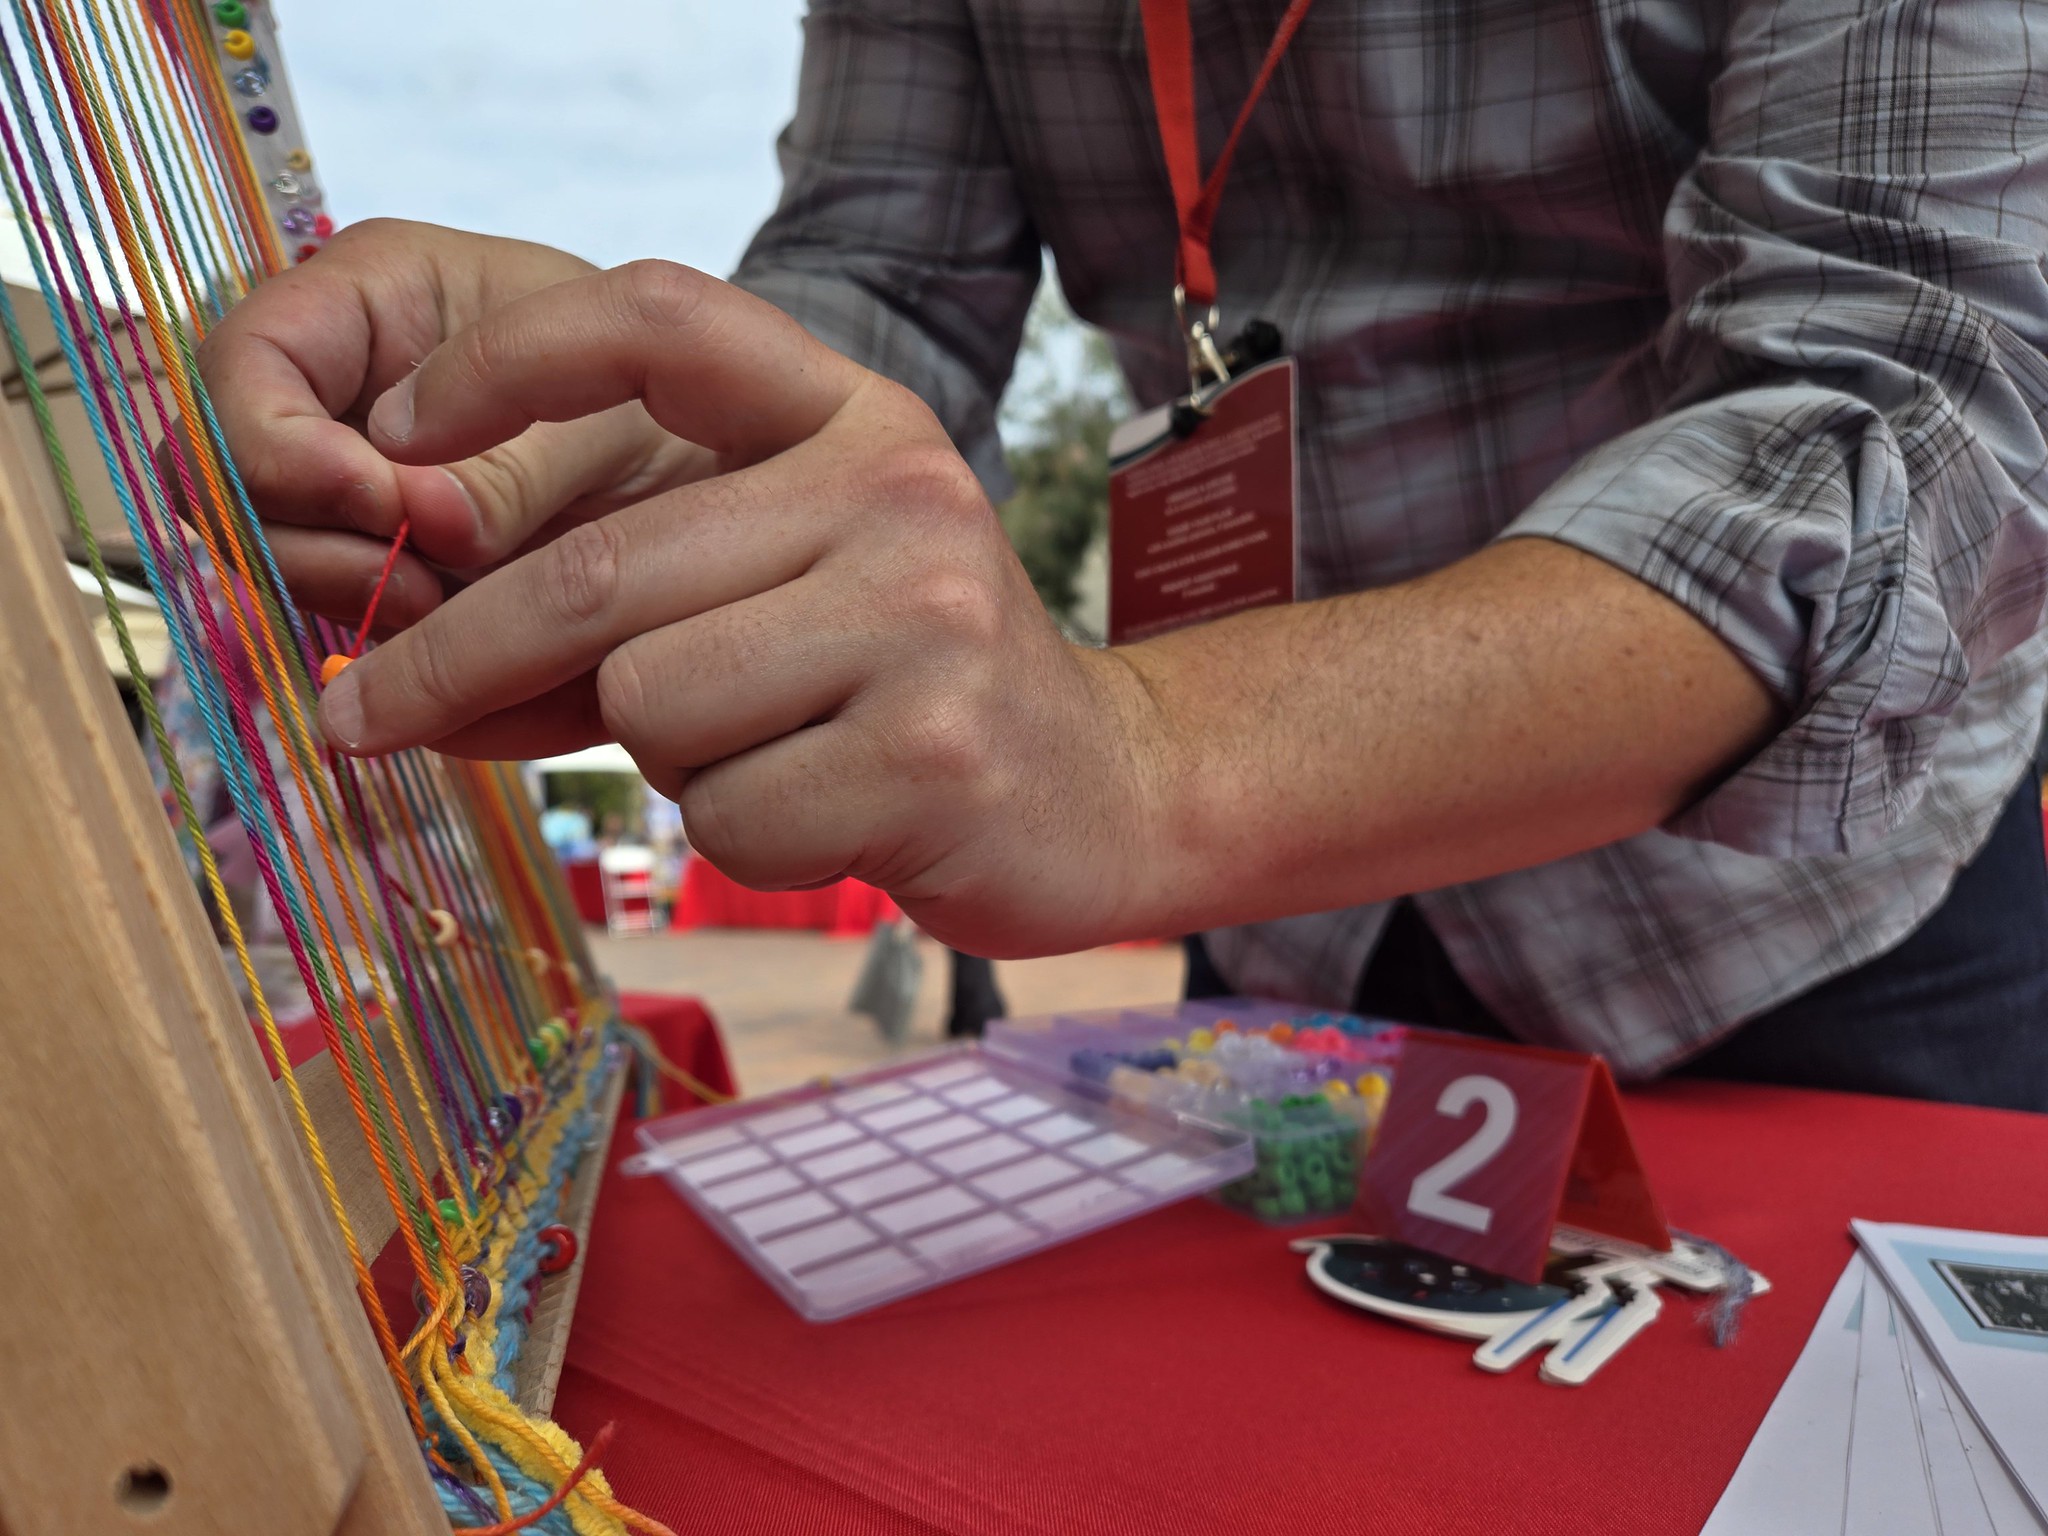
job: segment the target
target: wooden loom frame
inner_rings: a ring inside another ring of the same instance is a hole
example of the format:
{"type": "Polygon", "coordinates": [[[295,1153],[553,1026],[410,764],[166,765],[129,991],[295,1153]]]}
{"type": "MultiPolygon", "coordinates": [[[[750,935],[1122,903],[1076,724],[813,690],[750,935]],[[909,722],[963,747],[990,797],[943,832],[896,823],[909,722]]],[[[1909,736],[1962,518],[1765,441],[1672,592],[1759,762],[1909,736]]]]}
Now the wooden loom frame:
{"type": "MultiPolygon", "coordinates": [[[[0,425],[0,1226],[10,1250],[0,1255],[0,1536],[446,1536],[449,1527],[357,1297],[331,1218],[223,960],[12,434],[0,425]]],[[[395,1230],[324,1056],[299,1071],[368,1258],[395,1230]]],[[[587,1241],[574,1268],[548,1283],[520,1358],[519,1401],[532,1412],[550,1404],[587,1241]]],[[[599,1126],[578,1168],[563,1217],[586,1239],[595,1187],[624,1084],[612,1073],[599,1126]]]]}

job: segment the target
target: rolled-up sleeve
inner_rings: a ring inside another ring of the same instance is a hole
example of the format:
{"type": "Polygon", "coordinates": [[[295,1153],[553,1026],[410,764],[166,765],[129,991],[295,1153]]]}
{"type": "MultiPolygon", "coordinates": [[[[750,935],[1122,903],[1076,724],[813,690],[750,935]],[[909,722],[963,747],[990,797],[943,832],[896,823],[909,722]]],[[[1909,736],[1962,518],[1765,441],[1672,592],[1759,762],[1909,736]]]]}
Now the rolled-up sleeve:
{"type": "Polygon", "coordinates": [[[1973,678],[2035,633],[2048,598],[2048,330],[2048,92],[2028,61],[2048,59],[2048,10],[2014,0],[1743,0],[1729,8],[1724,70],[1713,90],[1707,147],[1677,188],[1664,225],[1672,312],[1659,344],[1670,396],[1659,418],[1583,459],[1503,533],[1559,539],[1628,571],[1694,612],[1778,693],[1787,713],[1782,732],[1666,830],[1772,856],[1862,851],[1895,829],[1925,790],[1936,745],[1973,678]]]}
{"type": "Polygon", "coordinates": [[[796,114],[777,144],[785,184],[777,208],[755,237],[732,281],[783,309],[830,346],[914,390],[934,410],[995,500],[1010,489],[996,429],[996,406],[1009,375],[1041,267],[1040,241],[1020,198],[985,80],[976,36],[962,0],[813,0],[807,16],[796,114]]]}

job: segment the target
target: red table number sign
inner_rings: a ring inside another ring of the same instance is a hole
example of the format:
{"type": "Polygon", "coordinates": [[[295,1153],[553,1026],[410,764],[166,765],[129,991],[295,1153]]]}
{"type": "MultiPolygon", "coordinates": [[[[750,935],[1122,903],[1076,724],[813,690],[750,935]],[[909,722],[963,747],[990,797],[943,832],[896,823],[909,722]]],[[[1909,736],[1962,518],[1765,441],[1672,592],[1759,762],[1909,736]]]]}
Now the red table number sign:
{"type": "Polygon", "coordinates": [[[1360,1205],[1371,1231],[1527,1282],[1541,1278],[1554,1228],[1559,1222],[1667,1252],[1672,1242],[1626,1129],[1615,1083],[1605,1062],[1596,1057],[1416,1031],[1404,1043],[1391,1094],[1364,1171],[1360,1205]]]}

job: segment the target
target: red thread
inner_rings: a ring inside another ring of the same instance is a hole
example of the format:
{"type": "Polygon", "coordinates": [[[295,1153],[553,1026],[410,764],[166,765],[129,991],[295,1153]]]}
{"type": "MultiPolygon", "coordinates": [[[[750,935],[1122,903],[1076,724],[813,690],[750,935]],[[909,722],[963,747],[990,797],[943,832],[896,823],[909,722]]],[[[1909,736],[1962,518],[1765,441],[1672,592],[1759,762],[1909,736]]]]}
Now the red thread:
{"type": "Polygon", "coordinates": [[[374,618],[386,587],[393,573],[396,561],[409,535],[409,517],[402,520],[372,591],[352,648],[349,654],[351,660],[360,657],[369,636],[374,618]]]}
{"type": "Polygon", "coordinates": [[[584,1455],[567,1480],[546,1502],[530,1512],[512,1520],[483,1527],[453,1527],[454,1536],[514,1536],[549,1515],[568,1497],[578,1484],[592,1469],[610,1442],[616,1428],[615,1423],[607,1423],[595,1435],[584,1455]]]}

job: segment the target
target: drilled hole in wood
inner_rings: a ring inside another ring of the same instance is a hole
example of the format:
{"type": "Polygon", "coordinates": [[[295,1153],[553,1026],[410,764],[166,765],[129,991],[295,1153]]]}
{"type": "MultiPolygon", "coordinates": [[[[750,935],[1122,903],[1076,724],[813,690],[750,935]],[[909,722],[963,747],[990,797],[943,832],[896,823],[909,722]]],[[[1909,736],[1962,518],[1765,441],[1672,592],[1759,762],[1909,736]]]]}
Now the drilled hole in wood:
{"type": "Polygon", "coordinates": [[[169,1474],[152,1463],[129,1468],[121,1476],[116,1485],[116,1501],[122,1509],[133,1515],[148,1516],[160,1513],[168,1503],[172,1486],[169,1474]]]}

